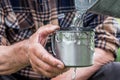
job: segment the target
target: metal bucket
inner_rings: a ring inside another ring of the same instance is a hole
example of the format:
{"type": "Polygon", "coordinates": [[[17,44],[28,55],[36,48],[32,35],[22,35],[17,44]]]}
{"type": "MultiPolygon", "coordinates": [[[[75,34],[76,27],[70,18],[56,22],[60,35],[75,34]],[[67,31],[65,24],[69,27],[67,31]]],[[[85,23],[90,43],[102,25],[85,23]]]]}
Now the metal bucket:
{"type": "Polygon", "coordinates": [[[86,28],[76,27],[72,27],[68,28],[65,28],[58,31],[56,31],[55,35],[52,36],[52,50],[56,58],[60,59],[65,65],[65,66],[70,67],[82,67],[89,66],[93,64],[93,60],[94,46],[94,31],[86,28]]]}

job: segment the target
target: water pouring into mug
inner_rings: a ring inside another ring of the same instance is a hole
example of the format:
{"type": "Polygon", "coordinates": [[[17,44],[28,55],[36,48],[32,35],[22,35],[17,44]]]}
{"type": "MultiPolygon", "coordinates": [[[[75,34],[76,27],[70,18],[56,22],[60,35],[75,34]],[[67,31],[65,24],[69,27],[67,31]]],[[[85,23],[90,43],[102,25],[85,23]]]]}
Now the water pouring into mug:
{"type": "Polygon", "coordinates": [[[85,12],[86,14],[87,9],[93,5],[96,1],[97,0],[75,0],[76,12],[71,25],[70,27],[61,28],[60,30],[56,31],[55,35],[53,35],[52,40],[52,50],[56,58],[60,59],[65,65],[67,67],[82,67],[89,66],[93,64],[93,60],[94,46],[94,30],[90,29],[86,27],[83,27],[82,22],[84,15],[85,12]]]}

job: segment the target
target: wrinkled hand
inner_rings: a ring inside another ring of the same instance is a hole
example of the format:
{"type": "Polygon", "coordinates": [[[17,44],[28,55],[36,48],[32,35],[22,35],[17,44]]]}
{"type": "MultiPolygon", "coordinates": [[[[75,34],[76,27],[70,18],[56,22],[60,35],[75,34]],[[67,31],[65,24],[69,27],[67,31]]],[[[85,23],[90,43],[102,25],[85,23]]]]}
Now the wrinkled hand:
{"type": "Polygon", "coordinates": [[[47,52],[43,46],[45,45],[48,35],[52,33],[56,30],[60,28],[59,27],[54,25],[48,25],[44,26],[39,29],[38,30],[38,31],[31,36],[29,40],[29,53],[28,51],[29,55],[30,63],[31,64],[34,71],[45,76],[49,77],[53,77],[65,71],[67,69],[64,69],[64,64],[60,61],[52,56],[51,54],[47,52]]]}

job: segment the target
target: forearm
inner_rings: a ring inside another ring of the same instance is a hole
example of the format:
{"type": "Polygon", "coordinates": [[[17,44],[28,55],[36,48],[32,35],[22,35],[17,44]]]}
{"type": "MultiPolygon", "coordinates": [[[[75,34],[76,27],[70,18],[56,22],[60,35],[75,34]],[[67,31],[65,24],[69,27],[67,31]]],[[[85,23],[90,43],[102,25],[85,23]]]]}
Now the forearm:
{"type": "Polygon", "coordinates": [[[15,44],[8,46],[0,46],[0,74],[10,74],[15,72],[21,69],[22,68],[23,68],[28,65],[29,65],[29,61],[27,55],[27,47],[28,43],[27,40],[26,40],[19,42],[15,44]]]}

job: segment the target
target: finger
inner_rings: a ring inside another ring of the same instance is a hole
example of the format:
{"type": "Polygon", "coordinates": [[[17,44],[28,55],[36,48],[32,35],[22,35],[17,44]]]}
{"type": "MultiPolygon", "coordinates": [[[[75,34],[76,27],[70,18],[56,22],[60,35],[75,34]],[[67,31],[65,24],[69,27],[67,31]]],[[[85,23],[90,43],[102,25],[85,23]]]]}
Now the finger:
{"type": "Polygon", "coordinates": [[[38,70],[40,68],[47,72],[56,73],[57,74],[63,72],[64,70],[59,69],[44,62],[37,58],[36,56],[32,55],[31,54],[32,58],[31,57],[30,61],[34,67],[35,66],[38,70]],[[34,60],[35,59],[37,60],[34,60]]]}
{"type": "Polygon", "coordinates": [[[48,24],[50,25],[46,25],[44,26],[39,28],[35,34],[32,34],[35,36],[30,37],[31,41],[34,42],[42,42],[44,44],[46,40],[47,36],[54,32],[55,30],[59,29],[59,26],[55,25],[54,25],[48,24]]]}
{"type": "Polygon", "coordinates": [[[51,55],[49,55],[51,54],[47,52],[44,47],[40,44],[37,45],[32,47],[36,48],[31,51],[32,52],[35,54],[32,56],[36,56],[37,58],[50,65],[56,67],[60,69],[64,69],[64,64],[62,62],[51,55]]]}
{"type": "Polygon", "coordinates": [[[36,54],[38,58],[47,63],[50,65],[54,66],[55,67],[59,67],[57,68],[63,69],[64,67],[64,66],[63,62],[62,62],[54,57],[44,49],[45,48],[41,46],[41,50],[36,50],[37,52],[35,53],[39,53],[40,51],[41,55],[37,54],[36,54]]]}
{"type": "Polygon", "coordinates": [[[31,57],[30,62],[34,71],[38,73],[48,77],[52,77],[60,73],[61,69],[59,72],[54,70],[54,68],[47,64],[38,59],[36,56],[32,55],[31,54],[32,58],[31,57]],[[35,59],[37,60],[34,60],[35,59]]]}
{"type": "Polygon", "coordinates": [[[54,68],[50,70],[53,70],[51,71],[47,71],[42,68],[41,68],[37,66],[33,66],[33,70],[38,73],[48,77],[54,77],[63,73],[69,70],[70,69],[65,68],[67,69],[61,70],[58,72],[53,71],[54,68]]]}
{"type": "MultiPolygon", "coordinates": [[[[51,65],[60,69],[63,69],[64,68],[64,64],[59,60],[54,57],[49,53],[41,46],[41,50],[40,54],[41,52],[41,54],[42,55],[36,54],[38,58],[47,63],[50,65],[51,65]]],[[[36,51],[40,51],[40,50],[36,50],[36,51]]],[[[39,52],[35,52],[37,53],[39,52]]]]}
{"type": "Polygon", "coordinates": [[[41,40],[43,38],[45,38],[49,35],[60,28],[58,27],[60,26],[54,25],[49,24],[49,25],[44,26],[39,29],[40,39],[41,40]]]}
{"type": "Polygon", "coordinates": [[[54,77],[58,75],[58,74],[51,72],[47,72],[42,69],[43,68],[39,68],[35,66],[34,65],[33,70],[39,74],[43,75],[47,77],[54,77]]]}
{"type": "Polygon", "coordinates": [[[0,75],[9,75],[21,69],[21,68],[16,67],[18,66],[14,67],[7,67],[9,66],[5,67],[7,66],[1,66],[0,64],[0,75]]]}

